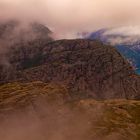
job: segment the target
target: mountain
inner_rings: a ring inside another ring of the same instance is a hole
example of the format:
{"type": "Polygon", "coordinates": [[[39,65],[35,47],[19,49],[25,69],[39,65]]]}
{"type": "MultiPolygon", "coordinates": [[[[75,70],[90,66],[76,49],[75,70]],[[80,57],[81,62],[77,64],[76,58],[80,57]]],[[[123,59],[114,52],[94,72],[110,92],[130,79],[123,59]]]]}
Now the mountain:
{"type": "Polygon", "coordinates": [[[2,84],[12,82],[27,82],[42,81],[46,83],[60,83],[66,86],[69,92],[70,96],[74,99],[84,98],[105,99],[123,98],[128,99],[140,99],[140,78],[135,73],[133,69],[130,64],[126,61],[116,49],[109,45],[106,45],[99,41],[95,40],[82,39],[72,40],[62,40],[54,41],[50,36],[51,31],[46,27],[42,25],[36,23],[28,24],[28,26],[22,26],[17,22],[9,22],[11,23],[4,24],[0,27],[3,32],[1,35],[1,40],[4,40],[4,36],[6,39],[7,32],[12,34],[15,41],[10,44],[8,37],[7,41],[8,45],[2,56],[0,68],[0,83],[2,84]],[[15,32],[19,35],[14,36],[15,32]],[[32,34],[33,38],[29,35],[32,34]]]}
{"type": "Polygon", "coordinates": [[[135,73],[134,69],[126,59],[118,52],[116,48],[104,42],[92,39],[59,40],[55,41],[50,37],[51,31],[45,26],[35,23],[22,26],[18,23],[14,21],[9,23],[0,25],[0,109],[0,139],[7,140],[23,140],[27,139],[34,140],[72,140],[140,140],[140,100],[140,76],[135,73]]]}
{"type": "MultiPolygon", "coordinates": [[[[132,65],[135,69],[136,73],[140,74],[140,60],[139,62],[140,58],[140,39],[139,35],[129,35],[124,33],[126,32],[116,32],[118,31],[114,32],[114,31],[112,32],[113,29],[102,29],[92,33],[87,37],[86,38],[92,39],[96,39],[100,40],[105,43],[107,44],[111,44],[112,45],[127,59],[129,60],[132,65]]],[[[127,30],[126,33],[128,32],[127,30]]]]}
{"type": "Polygon", "coordinates": [[[138,99],[140,94],[139,86],[140,82],[139,76],[136,75],[133,69],[130,65],[113,47],[108,45],[104,45],[102,42],[89,40],[59,40],[61,41],[56,41],[48,43],[45,45],[34,47],[27,47],[20,49],[19,48],[15,51],[9,54],[10,58],[10,71],[8,67],[8,71],[1,72],[1,83],[16,81],[26,82],[37,81],[42,81],[48,83],[52,82],[55,83],[61,83],[67,86],[72,97],[76,99],[83,98],[87,98],[91,97],[95,99],[108,99],[117,98],[138,99]]]}
{"type": "Polygon", "coordinates": [[[42,46],[46,45],[49,42],[53,41],[53,39],[51,36],[52,32],[45,26],[41,24],[37,23],[32,23],[24,24],[17,21],[8,21],[10,22],[1,23],[0,26],[0,73],[1,71],[0,78],[0,82],[4,81],[3,80],[3,77],[7,77],[7,76],[9,69],[13,71],[14,71],[31,67],[38,65],[38,62],[35,61],[39,61],[38,55],[39,55],[42,48],[42,46]],[[3,73],[6,73],[6,75],[3,75],[3,73]],[[32,63],[31,61],[32,59],[32,63]]]}

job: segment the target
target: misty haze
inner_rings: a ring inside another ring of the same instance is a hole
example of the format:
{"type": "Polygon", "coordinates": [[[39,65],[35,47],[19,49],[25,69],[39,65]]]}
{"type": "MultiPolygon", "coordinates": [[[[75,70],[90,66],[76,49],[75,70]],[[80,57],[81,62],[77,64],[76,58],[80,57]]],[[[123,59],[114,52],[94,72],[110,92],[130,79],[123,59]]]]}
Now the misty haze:
{"type": "Polygon", "coordinates": [[[0,0],[0,140],[140,140],[140,15],[140,0],[59,0],[0,0]]]}

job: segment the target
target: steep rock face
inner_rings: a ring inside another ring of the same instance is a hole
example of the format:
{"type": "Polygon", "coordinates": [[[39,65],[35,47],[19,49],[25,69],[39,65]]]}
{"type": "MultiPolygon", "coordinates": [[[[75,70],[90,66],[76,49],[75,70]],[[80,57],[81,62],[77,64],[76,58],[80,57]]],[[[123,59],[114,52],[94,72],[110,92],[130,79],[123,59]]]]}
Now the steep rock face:
{"type": "Polygon", "coordinates": [[[45,82],[56,82],[66,85],[69,90],[71,95],[74,99],[81,98],[87,98],[92,97],[96,99],[124,98],[131,99],[138,99],[140,96],[140,78],[134,73],[133,69],[130,65],[113,47],[105,45],[98,41],[84,40],[59,40],[61,41],[52,42],[43,47],[39,54],[40,58],[38,62],[38,66],[27,69],[21,70],[17,72],[17,71],[8,77],[7,80],[11,79],[13,81],[37,81],[39,80],[45,82]]]}

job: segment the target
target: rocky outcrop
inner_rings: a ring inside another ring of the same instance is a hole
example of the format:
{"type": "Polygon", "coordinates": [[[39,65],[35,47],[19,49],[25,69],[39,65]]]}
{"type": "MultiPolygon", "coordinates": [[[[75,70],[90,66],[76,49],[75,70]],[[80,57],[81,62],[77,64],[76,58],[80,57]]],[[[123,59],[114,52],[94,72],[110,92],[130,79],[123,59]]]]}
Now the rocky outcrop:
{"type": "MultiPolygon", "coordinates": [[[[84,40],[61,40],[59,41],[51,42],[42,47],[42,49],[36,53],[37,55],[31,59],[26,62],[29,64],[35,62],[36,66],[30,68],[24,69],[18,69],[11,75],[7,78],[7,82],[10,79],[16,81],[20,81],[24,82],[31,81],[42,81],[48,83],[52,82],[65,84],[69,90],[71,95],[74,99],[81,98],[87,98],[91,97],[97,99],[125,98],[128,99],[139,99],[140,93],[140,78],[135,74],[133,69],[127,61],[111,46],[105,45],[98,41],[84,40]]],[[[27,56],[30,57],[31,55],[27,53],[27,56]]],[[[32,51],[37,49],[35,47],[32,51]]]]}
{"type": "Polygon", "coordinates": [[[98,41],[94,40],[66,40],[54,41],[50,36],[51,31],[46,27],[42,25],[35,23],[28,24],[28,26],[22,25],[18,22],[12,21],[4,24],[0,25],[0,44],[3,46],[0,46],[1,51],[0,62],[0,82],[1,84],[14,81],[20,81],[24,82],[35,81],[42,81],[48,83],[52,82],[55,83],[61,83],[66,86],[69,90],[71,95],[73,99],[82,98],[87,98],[91,97],[97,99],[123,98],[132,99],[140,99],[140,78],[135,74],[133,69],[130,65],[112,46],[106,45],[98,41]]]}

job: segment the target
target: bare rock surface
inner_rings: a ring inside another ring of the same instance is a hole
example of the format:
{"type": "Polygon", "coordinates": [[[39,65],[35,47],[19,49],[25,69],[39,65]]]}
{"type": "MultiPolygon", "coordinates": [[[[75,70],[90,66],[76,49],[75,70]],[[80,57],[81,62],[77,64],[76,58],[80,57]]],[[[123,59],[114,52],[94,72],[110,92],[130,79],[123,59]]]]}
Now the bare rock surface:
{"type": "Polygon", "coordinates": [[[42,47],[30,48],[30,52],[28,47],[26,52],[28,60],[24,59],[18,62],[22,66],[23,61],[25,63],[30,66],[33,62],[35,65],[30,68],[20,69],[16,69],[15,73],[9,75],[7,80],[14,81],[20,81],[24,82],[35,81],[42,81],[48,83],[53,82],[57,82],[65,85],[69,90],[73,98],[87,98],[91,97],[97,99],[109,99],[116,98],[135,99],[139,99],[140,95],[140,80],[139,76],[135,74],[133,69],[127,61],[111,46],[105,45],[98,41],[84,40],[61,40],[59,41],[51,42],[42,47]],[[35,57],[30,58],[31,55],[35,57]]]}

